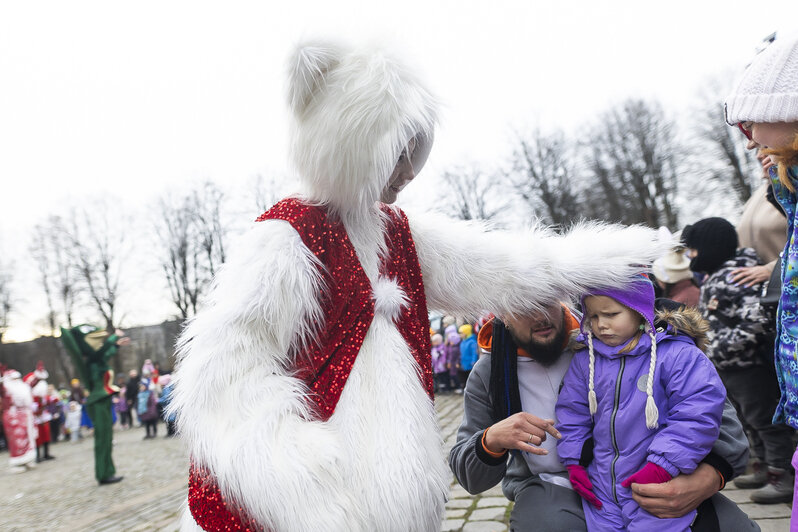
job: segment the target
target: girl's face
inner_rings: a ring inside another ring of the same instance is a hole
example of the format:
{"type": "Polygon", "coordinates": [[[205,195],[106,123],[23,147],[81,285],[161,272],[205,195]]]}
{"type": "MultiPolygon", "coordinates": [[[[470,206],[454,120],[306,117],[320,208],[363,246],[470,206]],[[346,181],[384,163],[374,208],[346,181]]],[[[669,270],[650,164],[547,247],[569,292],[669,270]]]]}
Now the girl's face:
{"type": "Polygon", "coordinates": [[[380,199],[383,203],[390,204],[396,201],[398,195],[401,190],[415,178],[415,171],[412,164],[412,157],[417,145],[416,138],[410,140],[407,146],[401,153],[394,170],[388,181],[380,199]]]}
{"type": "Polygon", "coordinates": [[[791,146],[798,131],[798,122],[789,123],[783,122],[776,123],[755,123],[751,124],[750,129],[752,138],[760,147],[775,149],[791,146]]]}
{"type": "Polygon", "coordinates": [[[595,336],[605,344],[612,347],[621,345],[631,338],[639,331],[639,327],[643,321],[641,315],[607,296],[588,296],[585,300],[585,308],[590,328],[595,336]]]}

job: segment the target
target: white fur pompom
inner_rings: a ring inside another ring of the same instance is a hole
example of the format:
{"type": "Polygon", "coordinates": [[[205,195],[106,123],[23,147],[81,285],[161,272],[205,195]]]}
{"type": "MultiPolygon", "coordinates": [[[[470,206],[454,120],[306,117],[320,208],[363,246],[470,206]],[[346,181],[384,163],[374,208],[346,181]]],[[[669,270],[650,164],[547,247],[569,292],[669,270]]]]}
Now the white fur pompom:
{"type": "Polygon", "coordinates": [[[407,307],[409,301],[405,293],[399,286],[395,280],[382,277],[375,282],[372,290],[375,303],[374,314],[380,314],[392,321],[398,319],[403,308],[407,307]]]}

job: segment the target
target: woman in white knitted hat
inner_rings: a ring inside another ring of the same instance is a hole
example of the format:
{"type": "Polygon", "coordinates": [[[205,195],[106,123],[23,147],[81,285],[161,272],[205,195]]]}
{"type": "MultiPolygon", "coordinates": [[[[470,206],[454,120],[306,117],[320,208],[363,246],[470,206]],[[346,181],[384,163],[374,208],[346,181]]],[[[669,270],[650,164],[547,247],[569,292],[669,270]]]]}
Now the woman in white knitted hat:
{"type": "MultiPolygon", "coordinates": [[[[798,369],[796,349],[798,341],[798,249],[796,219],[798,179],[798,33],[783,37],[779,37],[753,60],[726,101],[726,119],[729,124],[739,127],[748,138],[760,145],[776,164],[770,171],[775,196],[787,215],[788,236],[782,257],[782,291],[777,318],[776,368],[782,396],[774,416],[774,422],[781,422],[798,429],[798,369]]],[[[798,530],[798,514],[794,505],[790,530],[798,530]]],[[[793,467],[798,466],[798,452],[792,459],[793,467]]]]}

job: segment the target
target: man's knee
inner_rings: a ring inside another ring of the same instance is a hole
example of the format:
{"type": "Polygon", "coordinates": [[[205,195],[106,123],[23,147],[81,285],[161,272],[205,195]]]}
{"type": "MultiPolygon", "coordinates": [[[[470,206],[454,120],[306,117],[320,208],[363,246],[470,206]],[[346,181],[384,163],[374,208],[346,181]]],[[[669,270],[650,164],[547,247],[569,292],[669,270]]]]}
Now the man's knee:
{"type": "Polygon", "coordinates": [[[537,481],[526,486],[516,493],[515,502],[510,518],[510,532],[528,532],[544,530],[554,532],[583,532],[587,530],[580,497],[572,490],[543,481],[537,481]]]}
{"type": "Polygon", "coordinates": [[[758,524],[749,518],[735,503],[718,492],[710,499],[716,515],[719,529],[724,532],[759,532],[760,528],[758,524]]]}

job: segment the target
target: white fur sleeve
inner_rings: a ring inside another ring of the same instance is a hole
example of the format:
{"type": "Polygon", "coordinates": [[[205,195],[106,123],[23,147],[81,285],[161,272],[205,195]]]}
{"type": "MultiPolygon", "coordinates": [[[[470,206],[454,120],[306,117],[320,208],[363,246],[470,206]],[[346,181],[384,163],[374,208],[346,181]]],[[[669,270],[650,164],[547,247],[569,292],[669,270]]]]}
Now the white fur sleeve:
{"type": "Polygon", "coordinates": [[[346,500],[348,490],[343,489],[338,467],[341,459],[341,443],[327,423],[312,420],[303,382],[291,376],[291,353],[323,323],[318,298],[321,280],[314,257],[288,222],[274,220],[257,223],[238,243],[235,253],[218,274],[208,305],[191,321],[179,340],[175,390],[170,408],[177,413],[180,433],[187,442],[194,460],[210,469],[224,494],[243,505],[251,517],[270,530],[345,530],[358,509],[354,501],[346,500]]]}
{"type": "Polygon", "coordinates": [[[669,248],[670,244],[658,241],[656,231],[645,227],[587,223],[579,224],[562,237],[546,229],[536,228],[525,231],[488,231],[483,224],[453,220],[436,215],[407,213],[420,262],[429,308],[466,316],[485,310],[504,315],[536,309],[557,300],[569,301],[591,287],[623,285],[669,248]]]}

